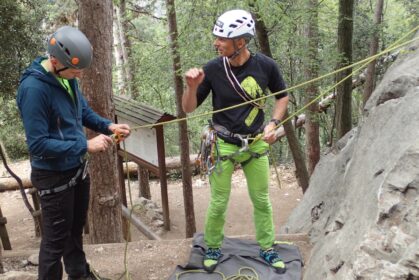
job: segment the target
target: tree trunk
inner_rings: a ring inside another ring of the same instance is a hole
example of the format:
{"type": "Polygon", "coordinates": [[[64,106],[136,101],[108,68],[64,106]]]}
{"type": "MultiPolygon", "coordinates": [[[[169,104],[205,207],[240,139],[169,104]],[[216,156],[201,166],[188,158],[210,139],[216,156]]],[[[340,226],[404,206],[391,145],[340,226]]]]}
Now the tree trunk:
{"type": "Polygon", "coordinates": [[[114,5],[114,11],[113,32],[114,50],[114,54],[116,69],[116,74],[117,80],[116,84],[119,95],[126,95],[126,75],[124,69],[124,61],[122,51],[122,45],[120,37],[121,30],[120,29],[121,23],[119,7],[114,5]]]}
{"type": "MultiPolygon", "coordinates": [[[[92,107],[92,109],[102,116],[114,121],[114,106],[112,102],[112,0],[79,0],[79,18],[80,30],[84,32],[92,44],[94,52],[92,65],[83,72],[82,89],[92,107]]],[[[89,238],[92,243],[115,243],[123,241],[122,232],[121,194],[118,185],[119,179],[116,171],[116,147],[107,151],[91,155],[89,161],[89,169],[91,176],[91,191],[89,215],[89,238]]],[[[89,139],[97,134],[92,131],[88,130],[87,134],[89,139]]]]}
{"type": "MultiPolygon", "coordinates": [[[[186,226],[186,238],[192,237],[196,230],[193,200],[193,194],[189,152],[189,144],[186,121],[179,122],[179,138],[181,154],[183,191],[186,226]]],[[[184,118],[186,115],[181,106],[183,90],[183,78],[181,75],[181,66],[180,55],[178,51],[178,36],[175,5],[174,0],[166,0],[166,4],[171,44],[171,49],[173,60],[174,81],[175,85],[176,99],[177,114],[179,118],[184,118]]]]}
{"type": "Polygon", "coordinates": [[[135,73],[131,57],[131,43],[127,35],[128,25],[126,10],[126,0],[119,0],[120,24],[120,37],[122,49],[122,53],[124,62],[124,71],[126,76],[127,86],[127,94],[135,99],[139,95],[136,88],[134,93],[133,80],[133,73],[135,73]]]}
{"type": "MultiPolygon", "coordinates": [[[[303,190],[304,193],[308,187],[309,183],[309,177],[304,158],[297,138],[292,123],[289,121],[283,124],[286,134],[289,145],[294,161],[296,169],[296,174],[297,180],[300,186],[303,190]]],[[[255,15],[256,31],[257,37],[262,53],[272,58],[272,54],[270,48],[269,38],[267,30],[263,20],[259,17],[257,8],[254,4],[250,3],[249,6],[255,10],[255,15]]],[[[284,120],[286,117],[284,115],[284,120]]]]}
{"type": "MultiPolygon", "coordinates": [[[[377,54],[379,43],[379,35],[380,25],[382,21],[384,0],[377,0],[375,11],[374,27],[374,31],[372,34],[370,45],[369,56],[373,56],[373,55],[377,54]]],[[[365,105],[372,93],[375,86],[375,77],[376,59],[368,65],[365,83],[364,87],[363,100],[363,105],[365,105]]]]}
{"type": "MultiPolygon", "coordinates": [[[[308,60],[305,69],[305,76],[306,80],[311,80],[318,77],[318,70],[319,66],[318,55],[318,47],[319,43],[318,30],[318,0],[308,0],[308,22],[305,30],[308,41],[308,60]]],[[[306,152],[309,176],[312,174],[320,158],[319,124],[318,107],[318,103],[314,102],[307,108],[306,113],[307,114],[305,126],[306,138],[306,152]]],[[[312,83],[307,86],[305,104],[307,104],[317,97],[319,93],[318,87],[316,83],[312,83]]]]}
{"type": "MultiPolygon", "coordinates": [[[[339,10],[338,33],[338,53],[342,56],[337,68],[341,68],[352,63],[352,49],[353,27],[353,20],[354,0],[339,0],[339,10]]],[[[339,139],[352,129],[352,98],[351,94],[352,90],[352,78],[350,77],[337,87],[336,114],[336,119],[337,139],[339,139]]],[[[337,82],[348,76],[352,72],[352,68],[350,68],[337,74],[337,82]]]]}
{"type": "MultiPolygon", "coordinates": [[[[295,133],[294,127],[290,121],[283,124],[287,137],[291,152],[294,159],[296,170],[296,177],[298,183],[302,189],[303,193],[305,193],[309,186],[309,181],[310,177],[306,166],[304,157],[300,147],[298,139],[295,133]]],[[[287,113],[283,118],[289,117],[287,113]]]]}

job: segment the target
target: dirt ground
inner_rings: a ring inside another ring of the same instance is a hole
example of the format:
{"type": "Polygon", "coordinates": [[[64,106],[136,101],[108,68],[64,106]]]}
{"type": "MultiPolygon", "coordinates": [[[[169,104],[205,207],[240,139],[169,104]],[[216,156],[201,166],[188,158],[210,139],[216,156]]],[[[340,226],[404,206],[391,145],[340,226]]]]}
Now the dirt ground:
{"type": "MultiPolygon", "coordinates": [[[[157,276],[149,276],[143,279],[164,279],[158,274],[159,266],[149,264],[161,264],[162,253],[158,251],[163,250],[167,253],[176,253],[176,257],[169,258],[171,263],[161,265],[169,271],[173,271],[176,265],[176,260],[183,262],[189,251],[189,241],[185,240],[185,226],[182,184],[180,179],[169,179],[168,184],[168,190],[171,231],[165,231],[160,227],[152,226],[151,219],[144,215],[138,215],[142,220],[156,230],[164,241],[158,247],[151,241],[146,241],[146,237],[136,229],[132,228],[132,236],[133,240],[131,248],[134,254],[140,252],[154,249],[153,253],[148,256],[148,270],[155,271],[157,276]],[[185,245],[179,250],[179,245],[185,245]]],[[[6,256],[13,256],[13,252],[32,252],[36,254],[35,250],[39,248],[40,238],[35,236],[34,222],[24,204],[19,191],[0,192],[0,205],[3,216],[7,218],[7,229],[12,247],[12,251],[2,253],[6,256]]],[[[225,227],[225,236],[239,236],[244,235],[251,236],[255,234],[252,216],[252,206],[247,192],[247,188],[242,170],[237,170],[233,176],[232,189],[225,227]]],[[[288,216],[301,199],[302,193],[296,182],[293,168],[281,165],[277,167],[280,174],[281,188],[279,188],[274,169],[271,169],[270,195],[273,206],[275,223],[277,232],[285,222],[288,216]]],[[[205,215],[211,191],[206,177],[194,176],[193,181],[194,206],[197,232],[202,232],[204,227],[205,215]]],[[[108,250],[111,255],[113,250],[124,251],[124,244],[117,245],[87,246],[87,255],[96,261],[100,259],[99,255],[104,256],[108,250]],[[99,256],[93,257],[88,252],[99,256]]],[[[6,258],[3,263],[6,270],[23,270],[36,271],[35,267],[20,259],[6,258]]],[[[122,258],[125,256],[121,253],[113,255],[112,260],[103,259],[101,264],[102,270],[108,273],[108,278],[111,271],[120,271],[121,269],[112,269],[113,265],[123,266],[123,264],[117,264],[120,260],[116,260],[117,255],[122,258]]],[[[28,176],[30,169],[28,162],[20,162],[11,165],[12,169],[19,175],[23,177],[28,176]]],[[[159,181],[151,180],[150,185],[152,200],[161,206],[159,181]]],[[[133,198],[133,204],[137,204],[139,200],[138,195],[138,181],[130,181],[133,198]]],[[[0,179],[9,176],[0,164],[0,179]]],[[[113,273],[113,277],[118,276],[113,273]]]]}

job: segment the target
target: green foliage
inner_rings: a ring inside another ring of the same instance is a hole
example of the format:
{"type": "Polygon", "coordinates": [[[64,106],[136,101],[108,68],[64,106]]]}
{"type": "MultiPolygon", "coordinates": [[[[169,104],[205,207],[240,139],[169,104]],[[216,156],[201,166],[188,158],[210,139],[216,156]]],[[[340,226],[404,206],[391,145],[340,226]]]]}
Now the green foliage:
{"type": "Polygon", "coordinates": [[[0,47],[2,51],[0,53],[0,86],[0,138],[3,142],[8,153],[13,160],[27,156],[27,151],[22,124],[14,101],[20,75],[27,65],[32,61],[34,57],[40,54],[43,49],[43,41],[44,35],[42,31],[42,24],[46,9],[44,0],[2,0],[0,3],[0,47]]]}
{"type": "MultiPolygon", "coordinates": [[[[305,81],[304,67],[310,62],[307,53],[307,41],[304,28],[308,19],[307,0],[283,1],[259,0],[249,0],[245,1],[191,0],[187,1],[176,1],[177,22],[179,36],[178,43],[182,69],[180,76],[191,67],[201,67],[209,60],[218,55],[214,52],[212,29],[217,16],[229,9],[238,8],[249,10],[252,3],[268,29],[270,45],[273,57],[279,64],[287,84],[293,86],[305,81]]],[[[14,97],[20,73],[29,62],[44,49],[42,39],[58,26],[65,24],[75,25],[77,17],[77,0],[2,0],[0,4],[0,43],[2,48],[0,66],[3,70],[0,76],[0,89],[2,109],[0,115],[2,125],[1,136],[16,139],[23,137],[20,121],[16,113],[6,113],[6,108],[12,112],[14,107],[14,97]]],[[[126,0],[127,35],[131,42],[131,61],[136,65],[133,81],[139,91],[138,101],[172,114],[176,115],[176,99],[174,87],[172,58],[166,14],[165,1],[158,0],[134,1],[126,0]]],[[[353,54],[354,62],[368,57],[370,36],[374,33],[380,33],[380,45],[383,49],[418,24],[418,1],[410,0],[387,0],[384,9],[383,25],[375,29],[373,23],[375,1],[357,0],[355,6],[353,54]]],[[[319,37],[318,58],[317,62],[320,76],[334,70],[339,59],[337,52],[337,33],[338,1],[319,1],[318,9],[319,37]]],[[[211,116],[207,116],[188,120],[189,137],[191,145],[191,153],[198,151],[201,128],[211,116]]],[[[328,145],[333,131],[334,106],[320,116],[320,132],[322,145],[328,145]]],[[[165,126],[166,150],[168,155],[175,155],[179,153],[177,124],[165,126]]],[[[301,88],[291,92],[290,114],[304,106],[305,89],[301,88]]],[[[353,123],[357,123],[360,113],[362,87],[353,93],[353,123]]],[[[292,158],[285,140],[274,146],[274,153],[286,159],[292,158]]],[[[317,83],[321,93],[329,94],[326,90],[336,82],[332,76],[317,83]]],[[[196,111],[193,115],[211,111],[211,101],[209,97],[196,111]]],[[[304,144],[304,129],[298,129],[299,141],[304,144]]],[[[253,40],[249,46],[253,52],[258,51],[258,46],[253,40]]],[[[273,98],[268,101],[267,116],[271,113],[273,98]]],[[[16,148],[16,152],[11,153],[25,153],[22,149],[16,148]]],[[[114,0],[114,5],[119,5],[120,0],[114,0]]]]}
{"type": "Polygon", "coordinates": [[[27,148],[25,141],[25,136],[22,123],[20,119],[20,116],[14,99],[6,99],[0,96],[0,106],[3,110],[0,110],[0,142],[3,142],[5,148],[9,157],[14,160],[28,157],[28,153],[27,148]]]}
{"type": "Polygon", "coordinates": [[[43,47],[42,43],[43,35],[41,31],[42,18],[45,11],[43,3],[46,1],[40,0],[25,1],[7,0],[0,1],[0,50],[0,69],[3,69],[0,73],[0,94],[9,98],[14,96],[20,75],[23,70],[35,56],[39,54],[43,47]]]}
{"type": "MultiPolygon", "coordinates": [[[[269,32],[269,38],[273,57],[278,63],[289,86],[293,86],[305,81],[304,68],[308,64],[307,49],[307,39],[304,33],[304,28],[308,15],[305,0],[289,1],[272,1],[268,0],[248,1],[236,1],[192,0],[190,1],[176,1],[177,22],[179,35],[178,48],[181,57],[182,75],[189,67],[201,67],[209,60],[215,57],[212,32],[213,24],[218,15],[229,9],[237,8],[250,9],[249,3],[253,3],[269,32]]],[[[138,67],[134,82],[141,86],[140,101],[174,114],[176,113],[176,100],[173,85],[172,61],[167,24],[164,13],[165,7],[156,5],[157,1],[151,5],[144,6],[150,16],[129,14],[133,28],[130,32],[133,45],[134,59],[138,67]],[[159,20],[155,17],[163,18],[159,20]]],[[[334,70],[339,59],[336,42],[337,34],[338,1],[319,1],[318,9],[319,15],[319,75],[325,74],[334,70]]],[[[360,0],[356,2],[354,24],[354,45],[353,56],[355,61],[365,58],[369,51],[369,39],[374,30],[373,25],[374,7],[370,6],[370,1],[360,0]]],[[[406,30],[411,21],[414,0],[389,0],[384,18],[385,23],[380,30],[384,42],[400,37],[397,30],[406,30]],[[394,14],[405,15],[401,17],[394,14]]],[[[198,150],[200,130],[210,116],[188,121],[191,154],[198,150]]],[[[327,145],[332,134],[334,110],[332,106],[328,111],[320,117],[321,133],[321,144],[327,145]]],[[[165,127],[168,152],[177,154],[178,150],[177,124],[165,127]]],[[[290,114],[303,106],[305,89],[301,88],[291,92],[290,114]]],[[[330,94],[324,91],[335,83],[334,76],[318,82],[321,93],[330,94]]],[[[358,111],[361,105],[360,93],[354,93],[354,122],[357,122],[359,115],[358,111]]],[[[206,100],[193,115],[211,111],[211,100],[206,100]]],[[[274,147],[275,151],[285,156],[289,155],[285,141],[274,147]]],[[[298,131],[299,139],[304,143],[304,129],[298,131]]],[[[250,47],[253,52],[258,51],[258,47],[253,40],[250,47]]],[[[267,116],[271,113],[272,99],[268,104],[267,116]]]]}

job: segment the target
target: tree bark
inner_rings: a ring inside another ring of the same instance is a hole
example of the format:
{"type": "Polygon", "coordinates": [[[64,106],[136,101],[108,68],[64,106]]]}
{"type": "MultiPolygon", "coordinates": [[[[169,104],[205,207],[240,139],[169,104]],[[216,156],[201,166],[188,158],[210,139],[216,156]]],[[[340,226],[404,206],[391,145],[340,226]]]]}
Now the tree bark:
{"type": "MultiPolygon", "coordinates": [[[[291,122],[287,120],[283,125],[294,161],[296,169],[296,174],[297,180],[304,193],[308,187],[309,183],[309,176],[305,162],[305,160],[302,152],[293,126],[291,122]]],[[[257,37],[262,53],[272,58],[272,54],[270,48],[269,38],[267,30],[263,20],[259,17],[257,8],[252,2],[248,5],[255,11],[255,15],[256,31],[257,37]]],[[[287,113],[284,117],[284,120],[287,116],[287,113]]]]}
{"type": "Polygon", "coordinates": [[[120,27],[121,23],[119,7],[115,5],[114,8],[113,34],[114,44],[114,54],[116,69],[116,75],[117,79],[116,84],[119,95],[126,95],[126,74],[124,70],[124,60],[122,52],[122,46],[120,33],[121,33],[120,27]]]}
{"type": "MultiPolygon", "coordinates": [[[[384,0],[377,0],[376,5],[375,12],[374,27],[374,31],[372,34],[370,45],[369,56],[373,56],[373,55],[377,54],[378,49],[379,45],[379,35],[380,25],[382,21],[383,13],[383,8],[384,0]]],[[[372,93],[375,86],[375,77],[376,59],[368,65],[365,83],[364,87],[363,100],[364,107],[372,93]]]]}
{"type": "MultiPolygon", "coordinates": [[[[318,0],[308,0],[308,22],[306,28],[306,36],[308,40],[308,60],[305,69],[305,74],[306,80],[311,80],[318,77],[318,67],[319,69],[318,52],[319,39],[318,32],[318,0]]],[[[311,176],[320,158],[319,124],[319,118],[318,113],[319,109],[318,103],[314,102],[307,108],[306,113],[305,133],[306,135],[306,155],[309,175],[311,176]]],[[[307,104],[317,97],[319,93],[317,83],[312,83],[307,86],[305,104],[307,104]]]]}
{"type": "MultiPolygon", "coordinates": [[[[337,68],[341,68],[352,63],[352,49],[353,27],[353,20],[354,0],[339,0],[339,9],[338,32],[338,53],[342,56],[337,68]]],[[[347,132],[351,130],[352,126],[352,78],[350,77],[337,87],[336,114],[336,118],[337,140],[344,136],[347,132]]],[[[347,70],[339,72],[336,77],[337,81],[339,81],[351,74],[352,68],[347,69],[347,70]]]]}
{"type": "MultiPolygon", "coordinates": [[[[308,172],[303,154],[297,137],[292,123],[289,121],[283,124],[287,137],[291,152],[294,159],[296,170],[296,178],[298,183],[302,189],[303,193],[305,193],[309,186],[309,181],[310,177],[308,172]]],[[[284,117],[284,118],[288,117],[288,112],[284,117]]]]}
{"type": "MultiPolygon", "coordinates": [[[[92,65],[83,72],[82,89],[92,109],[100,115],[109,119],[114,120],[114,107],[112,99],[112,0],[79,0],[79,18],[80,30],[86,34],[92,45],[94,51],[92,65]]],[[[123,241],[122,230],[121,195],[118,182],[119,183],[118,172],[115,172],[117,164],[116,151],[116,147],[104,152],[91,155],[89,161],[89,169],[91,176],[91,191],[89,215],[89,238],[91,243],[115,243],[123,241]]],[[[87,132],[88,138],[95,136],[95,132],[88,130],[87,132]]]]}
{"type": "MultiPolygon", "coordinates": [[[[189,152],[189,144],[186,121],[179,122],[179,138],[181,154],[182,170],[183,193],[186,224],[186,238],[192,237],[196,230],[193,200],[193,194],[189,152]]],[[[175,5],[175,0],[166,0],[166,5],[171,43],[171,51],[173,59],[174,82],[175,86],[177,114],[179,118],[184,118],[186,115],[182,108],[183,80],[181,74],[181,64],[180,55],[178,51],[178,36],[175,5]]]]}
{"type": "Polygon", "coordinates": [[[124,71],[126,76],[127,86],[127,94],[135,99],[139,95],[138,88],[134,87],[133,74],[135,70],[134,64],[132,63],[131,48],[131,41],[127,35],[128,29],[128,23],[126,9],[126,0],[119,0],[120,24],[120,37],[122,49],[122,53],[124,62],[124,71]]]}

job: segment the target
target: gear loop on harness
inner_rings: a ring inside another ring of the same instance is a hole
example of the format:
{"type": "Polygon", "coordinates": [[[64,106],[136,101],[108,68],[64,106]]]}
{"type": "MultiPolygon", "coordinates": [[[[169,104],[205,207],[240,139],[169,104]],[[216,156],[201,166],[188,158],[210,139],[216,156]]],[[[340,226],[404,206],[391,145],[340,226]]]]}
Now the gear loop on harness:
{"type": "Polygon", "coordinates": [[[199,167],[202,173],[204,173],[208,175],[212,173],[216,165],[216,161],[214,157],[215,155],[215,150],[218,150],[217,141],[217,134],[212,125],[212,123],[209,119],[209,124],[205,126],[202,130],[201,135],[201,140],[200,149],[197,158],[196,163],[199,167]]]}
{"type": "Polygon", "coordinates": [[[249,152],[250,158],[240,163],[243,167],[254,158],[256,159],[269,154],[269,149],[261,153],[250,151],[250,145],[259,139],[260,134],[263,130],[263,126],[255,132],[257,133],[244,135],[230,132],[228,129],[221,125],[215,124],[210,120],[208,120],[208,125],[204,126],[201,135],[201,139],[200,150],[196,162],[200,169],[202,174],[210,175],[214,170],[218,173],[222,172],[222,167],[218,163],[223,161],[230,160],[233,164],[237,164],[235,157],[244,152],[249,152]],[[236,151],[227,155],[221,155],[218,146],[218,137],[227,143],[236,145],[241,148],[236,151]]]}

